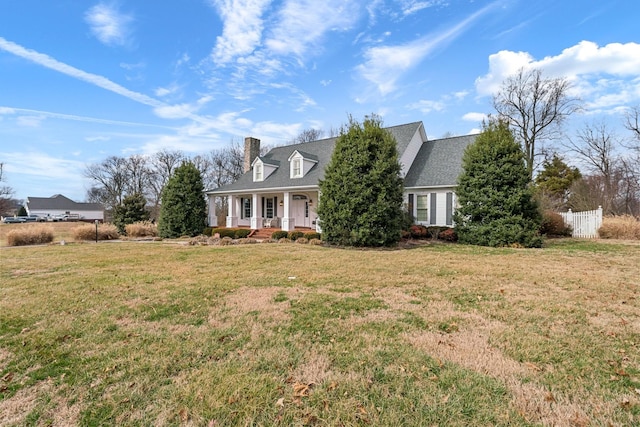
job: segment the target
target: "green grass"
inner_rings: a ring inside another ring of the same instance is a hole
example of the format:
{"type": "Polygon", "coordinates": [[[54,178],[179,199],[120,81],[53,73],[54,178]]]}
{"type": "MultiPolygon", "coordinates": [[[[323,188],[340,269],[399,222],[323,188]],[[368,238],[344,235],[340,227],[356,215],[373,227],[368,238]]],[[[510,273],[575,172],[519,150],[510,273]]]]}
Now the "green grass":
{"type": "Polygon", "coordinates": [[[76,244],[0,249],[0,401],[1,425],[167,425],[439,425],[446,426],[631,425],[640,423],[640,245],[567,240],[547,242],[545,249],[493,249],[434,243],[409,250],[351,250],[302,245],[185,246],[167,242],[76,244]]]}

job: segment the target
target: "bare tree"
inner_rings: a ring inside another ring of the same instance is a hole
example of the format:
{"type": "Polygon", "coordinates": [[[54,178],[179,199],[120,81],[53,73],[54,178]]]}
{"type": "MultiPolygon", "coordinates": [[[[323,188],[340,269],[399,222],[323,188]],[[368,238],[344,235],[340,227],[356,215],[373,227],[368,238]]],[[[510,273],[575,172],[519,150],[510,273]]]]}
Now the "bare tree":
{"type": "Polygon", "coordinates": [[[141,155],[132,155],[126,159],[125,165],[126,181],[125,191],[127,195],[139,194],[144,195],[148,192],[150,179],[152,173],[149,164],[149,158],[141,155]]]}
{"type": "Polygon", "coordinates": [[[148,185],[149,197],[149,201],[154,204],[154,211],[151,215],[155,218],[160,206],[163,189],[176,168],[186,159],[184,154],[180,150],[170,151],[165,149],[152,156],[150,160],[150,173],[148,185]]]}
{"type": "Polygon", "coordinates": [[[3,173],[4,164],[0,162],[0,215],[6,215],[11,209],[13,205],[12,197],[14,192],[10,186],[1,184],[5,181],[4,171],[3,173]]]}
{"type": "Polygon", "coordinates": [[[115,156],[111,156],[100,163],[87,166],[85,170],[85,176],[94,181],[101,190],[100,192],[92,191],[93,195],[102,194],[102,202],[107,210],[111,210],[122,203],[122,199],[126,195],[127,183],[127,159],[122,157],[115,156]]]}
{"type": "Polygon", "coordinates": [[[575,141],[570,139],[567,145],[570,150],[575,153],[584,164],[591,177],[587,182],[589,191],[582,191],[583,196],[588,194],[597,198],[597,202],[607,214],[637,214],[638,199],[640,195],[638,188],[637,176],[634,171],[633,163],[620,152],[624,142],[614,131],[609,128],[605,122],[600,122],[591,124],[586,124],[583,129],[579,130],[575,141]]]}
{"type": "Polygon", "coordinates": [[[322,138],[325,133],[321,130],[311,128],[302,131],[290,142],[293,144],[312,142],[318,140],[322,138]]]}
{"type": "MultiPolygon", "coordinates": [[[[632,132],[636,140],[640,144],[640,107],[637,106],[630,109],[625,115],[625,127],[632,132]]],[[[636,145],[637,149],[640,149],[640,145],[636,145]]]]}
{"type": "Polygon", "coordinates": [[[563,121],[572,114],[580,109],[579,100],[569,95],[570,83],[566,78],[543,78],[542,70],[534,69],[528,71],[522,68],[514,75],[509,77],[503,82],[499,91],[493,98],[493,105],[500,118],[507,120],[514,131],[522,146],[524,152],[529,178],[532,180],[537,158],[541,155],[541,145],[546,141],[556,139],[561,134],[563,121]]]}

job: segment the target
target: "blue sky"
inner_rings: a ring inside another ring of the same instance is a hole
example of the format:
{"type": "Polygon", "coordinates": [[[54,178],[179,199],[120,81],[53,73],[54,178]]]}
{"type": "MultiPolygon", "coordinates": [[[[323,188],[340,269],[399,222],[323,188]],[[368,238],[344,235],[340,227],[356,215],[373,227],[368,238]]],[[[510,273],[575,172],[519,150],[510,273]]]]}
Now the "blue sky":
{"type": "Polygon", "coordinates": [[[586,107],[578,121],[597,116],[609,117],[617,127],[624,108],[640,104],[640,2],[633,0],[616,1],[572,0],[315,0],[166,0],[88,1],[66,0],[0,1],[0,157],[7,180],[17,198],[46,197],[59,193],[81,202],[91,183],[82,176],[86,166],[112,155],[151,154],[165,148],[195,156],[252,135],[267,144],[284,144],[307,128],[336,129],[351,115],[358,120],[371,113],[379,114],[387,126],[422,120],[430,139],[450,133],[459,135],[477,131],[484,115],[492,112],[491,96],[505,77],[523,67],[544,68],[546,77],[563,76],[572,80],[574,95],[582,97],[586,107]]]}

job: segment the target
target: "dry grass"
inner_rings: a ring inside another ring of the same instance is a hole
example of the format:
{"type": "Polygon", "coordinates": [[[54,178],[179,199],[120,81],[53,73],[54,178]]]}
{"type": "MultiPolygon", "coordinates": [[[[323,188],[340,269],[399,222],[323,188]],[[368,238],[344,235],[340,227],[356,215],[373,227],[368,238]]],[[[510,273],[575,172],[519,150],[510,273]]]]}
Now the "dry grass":
{"type": "Polygon", "coordinates": [[[606,239],[619,239],[640,240],[640,221],[635,217],[628,215],[621,216],[605,217],[604,216],[602,226],[599,228],[598,233],[599,237],[606,239]]]}
{"type": "Polygon", "coordinates": [[[194,246],[163,242],[52,246],[4,249],[0,272],[0,412],[11,417],[5,425],[355,425],[537,426],[640,425],[640,245],[633,242],[596,242],[568,239],[553,242],[545,249],[492,249],[433,243],[405,250],[344,250],[308,245],[268,245],[194,246]]]}
{"type": "Polygon", "coordinates": [[[158,236],[158,232],[157,225],[148,221],[141,222],[137,222],[132,224],[127,224],[125,227],[125,231],[127,236],[136,238],[143,237],[154,237],[158,236]]]}
{"type": "MultiPolygon", "coordinates": [[[[64,241],[68,242],[73,241],[73,229],[79,226],[79,222],[55,222],[53,223],[47,223],[46,227],[51,228],[54,234],[53,243],[64,241]]],[[[0,247],[8,246],[7,235],[13,231],[20,231],[29,230],[42,227],[43,223],[32,223],[8,224],[0,223],[0,247]]]]}
{"type": "Polygon", "coordinates": [[[54,231],[52,227],[40,225],[32,227],[16,229],[12,230],[7,233],[7,242],[8,246],[19,246],[32,245],[47,244],[52,242],[54,238],[54,231]]]}
{"type": "Polygon", "coordinates": [[[85,224],[79,225],[73,229],[73,238],[77,241],[86,241],[97,240],[101,241],[106,240],[116,240],[120,238],[118,230],[116,226],[107,222],[106,224],[98,224],[97,226],[93,224],[85,224]]]}

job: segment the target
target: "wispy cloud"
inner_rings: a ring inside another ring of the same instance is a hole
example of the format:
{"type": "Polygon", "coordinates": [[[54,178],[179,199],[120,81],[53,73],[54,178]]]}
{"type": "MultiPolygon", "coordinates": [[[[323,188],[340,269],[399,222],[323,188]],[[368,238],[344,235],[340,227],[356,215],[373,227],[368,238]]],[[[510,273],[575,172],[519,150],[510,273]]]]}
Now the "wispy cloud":
{"type": "Polygon", "coordinates": [[[407,0],[401,0],[400,3],[403,15],[407,16],[418,12],[424,9],[436,6],[444,5],[448,4],[448,0],[431,0],[427,1],[407,0]]]}
{"type": "Polygon", "coordinates": [[[40,119],[49,118],[75,121],[95,123],[100,124],[124,126],[146,127],[150,127],[170,129],[176,129],[172,127],[145,123],[109,120],[91,117],[65,114],[39,110],[19,108],[0,106],[0,115],[18,115],[25,114],[19,117],[39,117],[40,119]]]}
{"type": "Polygon", "coordinates": [[[218,11],[223,21],[223,28],[222,35],[217,37],[213,55],[214,61],[218,64],[225,64],[237,57],[249,55],[258,47],[262,40],[263,22],[262,16],[272,0],[213,0],[212,3],[218,11]]]}
{"type": "Polygon", "coordinates": [[[132,33],[131,25],[134,20],[132,16],[120,13],[113,4],[99,3],[88,10],[85,14],[85,20],[90,27],[91,31],[98,39],[102,43],[109,46],[128,46],[132,43],[130,38],[132,33]]]}
{"type": "Polygon", "coordinates": [[[498,4],[500,2],[495,2],[486,6],[455,25],[439,33],[427,35],[404,45],[384,46],[378,46],[370,48],[364,52],[365,62],[356,67],[356,71],[365,79],[375,85],[382,96],[387,95],[396,89],[398,79],[406,72],[421,62],[427,56],[435,50],[452,41],[464,32],[482,16],[498,4]]]}
{"type": "Polygon", "coordinates": [[[153,107],[161,107],[163,103],[146,95],[136,92],[130,90],[102,76],[90,73],[84,71],[61,62],[47,55],[24,47],[0,37],[0,49],[8,52],[42,66],[67,75],[74,78],[87,82],[135,101],[153,107]]]}
{"type": "Polygon", "coordinates": [[[130,90],[102,76],[90,73],[84,71],[59,61],[47,55],[23,47],[17,44],[0,37],[0,50],[3,50],[42,66],[89,83],[120,95],[139,103],[152,107],[155,113],[164,118],[187,118],[197,122],[206,123],[210,119],[191,113],[196,107],[188,106],[187,104],[175,106],[170,105],[144,94],[130,90]],[[180,114],[170,113],[173,111],[180,111],[180,114]]]}
{"type": "Polygon", "coordinates": [[[342,0],[327,0],[320,2],[313,0],[287,0],[279,13],[274,27],[269,33],[264,45],[273,53],[279,55],[293,55],[298,58],[304,58],[308,52],[317,50],[326,33],[333,31],[343,31],[351,29],[360,16],[358,2],[346,2],[342,0]]]}

